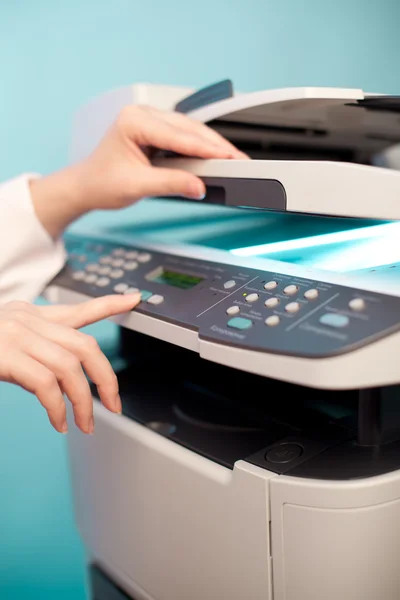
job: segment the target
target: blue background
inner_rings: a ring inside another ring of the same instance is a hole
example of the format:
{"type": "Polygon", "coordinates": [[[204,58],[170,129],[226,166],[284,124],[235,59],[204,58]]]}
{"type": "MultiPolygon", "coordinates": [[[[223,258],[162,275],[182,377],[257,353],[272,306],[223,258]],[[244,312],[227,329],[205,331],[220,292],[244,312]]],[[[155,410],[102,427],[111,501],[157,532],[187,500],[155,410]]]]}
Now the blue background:
{"type": "MultiPolygon", "coordinates": [[[[371,92],[400,93],[400,76],[398,72],[400,7],[398,0],[374,2],[342,0],[331,1],[207,0],[195,4],[189,1],[75,0],[55,2],[48,0],[2,0],[0,10],[0,181],[24,171],[48,172],[62,166],[67,159],[71,119],[76,108],[88,99],[105,90],[138,81],[182,84],[197,87],[229,76],[234,80],[237,89],[248,91],[269,87],[316,85],[359,87],[371,92]]],[[[0,423],[0,596],[2,600],[33,599],[84,600],[84,553],[73,523],[64,438],[52,432],[39,402],[16,388],[0,383],[1,418],[0,423]]],[[[94,330],[105,337],[109,331],[104,324],[94,330]]]]}

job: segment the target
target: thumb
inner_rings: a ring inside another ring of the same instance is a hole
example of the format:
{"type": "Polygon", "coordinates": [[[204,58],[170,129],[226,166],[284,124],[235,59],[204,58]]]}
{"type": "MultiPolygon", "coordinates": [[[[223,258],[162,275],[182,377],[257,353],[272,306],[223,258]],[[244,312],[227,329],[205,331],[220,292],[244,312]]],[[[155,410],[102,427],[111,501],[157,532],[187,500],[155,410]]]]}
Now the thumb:
{"type": "MultiPolygon", "coordinates": [[[[206,191],[204,183],[197,176],[185,171],[165,168],[151,167],[152,168],[143,170],[143,179],[140,183],[140,190],[141,196],[158,196],[177,195],[199,200],[203,199],[206,191]]],[[[138,185],[138,180],[135,185],[138,185]]]]}
{"type": "Polygon", "coordinates": [[[75,329],[79,329],[86,326],[110,317],[130,311],[140,302],[140,293],[120,295],[109,295],[94,299],[74,305],[66,305],[42,306],[38,307],[43,317],[53,322],[71,327],[75,329]]]}

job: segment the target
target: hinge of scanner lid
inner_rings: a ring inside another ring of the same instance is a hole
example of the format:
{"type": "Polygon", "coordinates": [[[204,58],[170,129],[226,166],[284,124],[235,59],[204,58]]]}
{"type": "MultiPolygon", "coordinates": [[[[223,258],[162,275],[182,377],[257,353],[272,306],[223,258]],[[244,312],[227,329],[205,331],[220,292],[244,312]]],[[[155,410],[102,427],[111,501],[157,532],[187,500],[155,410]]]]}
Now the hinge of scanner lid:
{"type": "Polygon", "coordinates": [[[210,85],[199,90],[178,102],[175,107],[175,112],[188,113],[214,103],[233,97],[234,94],[233,89],[233,84],[230,78],[211,85],[210,85]]]}

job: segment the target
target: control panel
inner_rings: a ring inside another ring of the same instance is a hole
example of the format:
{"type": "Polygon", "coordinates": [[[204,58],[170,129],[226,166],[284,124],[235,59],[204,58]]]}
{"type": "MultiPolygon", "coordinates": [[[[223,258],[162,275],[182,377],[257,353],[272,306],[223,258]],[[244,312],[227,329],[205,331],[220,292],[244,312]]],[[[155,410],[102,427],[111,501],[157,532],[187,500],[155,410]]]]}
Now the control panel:
{"type": "Polygon", "coordinates": [[[215,342],[259,351],[306,357],[325,357],[349,351],[400,329],[400,298],[317,281],[300,277],[225,264],[149,250],[145,248],[125,246],[68,236],[66,240],[68,262],[62,271],[57,275],[52,284],[92,297],[113,293],[123,294],[140,291],[142,302],[133,310],[157,319],[161,319],[198,332],[201,338],[215,342]]]}

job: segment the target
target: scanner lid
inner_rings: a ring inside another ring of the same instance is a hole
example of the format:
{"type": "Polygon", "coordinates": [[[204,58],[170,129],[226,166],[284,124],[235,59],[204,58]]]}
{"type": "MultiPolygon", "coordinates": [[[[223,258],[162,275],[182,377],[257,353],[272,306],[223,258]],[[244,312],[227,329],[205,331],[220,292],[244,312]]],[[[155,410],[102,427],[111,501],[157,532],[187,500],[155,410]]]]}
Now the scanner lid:
{"type": "Polygon", "coordinates": [[[342,160],[370,165],[377,154],[400,143],[400,97],[365,93],[360,89],[351,89],[311,87],[264,90],[252,93],[234,94],[232,83],[222,82],[195,93],[177,104],[176,109],[187,114],[217,130],[254,158],[278,159],[283,158],[318,160],[342,160]]]}
{"type": "Polygon", "coordinates": [[[186,160],[175,156],[168,159],[168,166],[187,169],[204,178],[208,191],[204,201],[231,206],[334,216],[390,220],[400,218],[400,127],[400,97],[365,93],[359,89],[321,88],[289,88],[234,95],[232,83],[227,81],[199,91],[178,103],[175,109],[211,126],[250,156],[252,161],[213,161],[186,160]]]}

